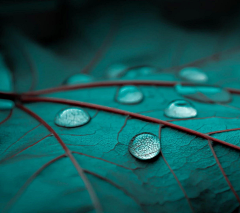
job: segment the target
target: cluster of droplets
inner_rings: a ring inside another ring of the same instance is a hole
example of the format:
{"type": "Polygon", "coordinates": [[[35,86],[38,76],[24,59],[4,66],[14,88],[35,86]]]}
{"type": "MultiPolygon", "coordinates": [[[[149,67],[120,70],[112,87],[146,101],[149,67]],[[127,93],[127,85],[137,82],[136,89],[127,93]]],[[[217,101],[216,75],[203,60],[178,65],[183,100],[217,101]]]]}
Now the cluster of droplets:
{"type": "MultiPolygon", "coordinates": [[[[198,85],[184,84],[185,85],[178,84],[174,87],[177,93],[187,98],[197,101],[208,103],[222,103],[229,102],[231,98],[230,94],[225,90],[219,87],[211,86],[204,86],[199,84],[208,82],[208,76],[201,69],[193,67],[188,67],[179,71],[179,77],[187,81],[194,83],[199,83],[198,85]]],[[[161,149],[160,140],[157,136],[151,133],[145,133],[147,132],[135,135],[129,143],[129,152],[138,159],[143,160],[147,160],[155,157],[159,154],[161,149]]],[[[59,126],[66,127],[78,127],[87,124],[91,118],[86,111],[78,107],[63,109],[58,113],[55,119],[55,123],[59,126]]],[[[191,102],[183,99],[178,99],[170,102],[164,111],[164,115],[171,118],[178,119],[192,118],[197,116],[197,111],[191,102]]],[[[156,72],[156,70],[151,67],[141,66],[130,68],[122,64],[119,64],[114,66],[110,67],[107,77],[112,79],[124,77],[129,78],[135,78],[138,76],[145,76],[156,72]]],[[[120,86],[116,92],[115,101],[121,104],[128,105],[138,104],[143,101],[144,95],[138,86],[131,85],[120,86]]],[[[91,82],[94,80],[91,76],[83,74],[77,74],[67,79],[65,83],[71,85],[91,82]]]]}

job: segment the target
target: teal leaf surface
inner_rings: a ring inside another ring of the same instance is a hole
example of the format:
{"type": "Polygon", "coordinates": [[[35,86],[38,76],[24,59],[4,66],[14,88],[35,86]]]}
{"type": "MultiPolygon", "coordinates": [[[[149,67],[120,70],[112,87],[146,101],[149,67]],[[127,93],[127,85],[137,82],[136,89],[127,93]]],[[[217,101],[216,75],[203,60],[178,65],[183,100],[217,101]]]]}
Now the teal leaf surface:
{"type": "MultiPolygon", "coordinates": [[[[163,213],[178,212],[222,212],[231,213],[239,208],[240,200],[240,150],[240,94],[229,94],[231,98],[225,103],[203,101],[201,102],[185,97],[177,91],[174,86],[156,85],[152,81],[182,83],[178,73],[184,67],[199,67],[207,74],[209,85],[239,89],[240,51],[234,47],[240,45],[236,30],[226,38],[225,47],[219,47],[218,39],[223,37],[221,32],[194,32],[176,27],[159,18],[157,10],[149,4],[138,3],[133,11],[126,5],[121,5],[117,11],[124,11],[124,17],[119,18],[118,29],[108,50],[91,69],[87,74],[101,84],[105,76],[109,77],[108,68],[121,63],[130,70],[134,66],[152,67],[155,71],[139,74],[135,69],[134,75],[111,75],[116,80],[128,80],[134,85],[133,80],[145,80],[149,85],[137,85],[144,97],[142,101],[132,105],[119,103],[115,97],[121,86],[117,85],[67,89],[66,85],[57,91],[36,96],[27,94],[20,96],[12,110],[0,110],[0,212],[65,212],[159,212],[163,213]],[[161,144],[161,152],[151,160],[138,160],[129,151],[129,142],[137,135],[145,132],[158,136],[161,144]],[[85,125],[72,128],[61,127],[55,124],[55,117],[62,109],[73,107],[82,107],[91,117],[85,125]],[[165,115],[164,111],[173,100],[184,99],[192,104],[198,115],[193,118],[171,119],[165,115]],[[156,121],[158,118],[171,124],[189,129],[228,143],[224,145],[156,121]],[[183,50],[179,40],[185,41],[183,50]],[[83,102],[96,105],[83,106],[83,102]],[[217,52],[217,59],[211,55],[217,52]],[[143,120],[136,116],[144,116],[143,120]],[[220,48],[220,53],[215,50],[220,48]]],[[[110,21],[116,12],[102,7],[103,16],[93,21],[88,13],[84,19],[76,15],[76,33],[60,44],[55,43],[46,47],[29,39],[17,31],[7,32],[4,38],[9,57],[14,61],[15,66],[12,70],[15,89],[18,93],[27,92],[32,88],[38,90],[60,86],[70,76],[79,73],[95,57],[95,53],[111,27],[110,21]],[[24,47],[25,54],[21,53],[21,48],[12,45],[13,41],[21,43],[24,47]],[[26,55],[30,62],[36,66],[29,66],[26,61],[26,55]],[[80,35],[80,27],[87,42],[80,35]],[[77,44],[83,48],[76,48],[77,44]],[[83,19],[88,23],[82,23],[83,19]]],[[[99,17],[98,13],[93,11],[92,16],[99,17]]]]}

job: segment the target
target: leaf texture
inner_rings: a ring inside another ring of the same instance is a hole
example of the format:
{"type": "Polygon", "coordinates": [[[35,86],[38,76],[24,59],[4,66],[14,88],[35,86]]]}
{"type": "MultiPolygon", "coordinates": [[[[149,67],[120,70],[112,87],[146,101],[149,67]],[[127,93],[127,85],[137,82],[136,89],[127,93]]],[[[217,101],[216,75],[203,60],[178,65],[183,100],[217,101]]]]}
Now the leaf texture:
{"type": "MultiPolygon", "coordinates": [[[[150,5],[137,4],[134,11],[128,5],[121,5],[117,11],[125,10],[125,15],[117,18],[118,25],[112,32],[108,17],[115,17],[110,9],[105,7],[106,14],[94,22],[93,27],[82,26],[91,46],[83,44],[87,53],[80,61],[81,50],[71,47],[74,38],[76,42],[83,42],[75,37],[65,43],[44,48],[18,33],[10,36],[6,33],[5,41],[12,59],[16,66],[14,70],[16,93],[25,92],[16,101],[17,107],[8,111],[0,111],[0,212],[143,212],[232,212],[239,207],[240,201],[239,166],[240,162],[239,153],[240,142],[239,111],[240,95],[235,92],[230,103],[213,103],[199,102],[189,99],[198,111],[197,118],[185,119],[169,119],[164,114],[164,110],[172,100],[183,99],[173,86],[181,81],[178,72],[183,66],[197,66],[207,73],[210,85],[217,85],[239,89],[239,56],[237,30],[226,38],[224,47],[220,47],[217,39],[223,35],[219,32],[193,32],[177,28],[158,18],[158,12],[150,5]],[[122,62],[128,67],[147,64],[157,67],[157,72],[146,76],[138,76],[133,79],[124,76],[119,79],[126,84],[128,79],[133,84],[142,80],[138,85],[144,96],[144,101],[135,105],[126,105],[116,102],[115,97],[120,85],[111,81],[101,82],[105,85],[71,87],[65,86],[58,88],[70,74],[78,73],[81,67],[85,67],[84,72],[93,75],[97,82],[107,76],[108,66],[122,62]],[[128,151],[128,145],[133,136],[143,132],[149,132],[160,137],[161,145],[161,152],[159,156],[149,161],[136,160],[128,151]],[[98,105],[94,107],[83,107],[91,117],[91,121],[84,126],[73,128],[58,127],[54,122],[56,114],[63,109],[83,102],[98,105]],[[181,130],[179,126],[213,137],[213,140],[207,139],[181,130]],[[21,48],[12,47],[11,43],[14,39],[24,45],[25,53],[21,55],[21,48]],[[23,70],[25,58],[36,65],[23,70]],[[44,89],[56,87],[55,91],[38,91],[27,93],[32,89],[44,89]],[[100,28],[107,29],[96,38],[93,34],[100,28]],[[104,33],[112,38],[112,43],[105,44],[104,33]],[[165,121],[178,126],[170,126],[163,122],[153,122],[153,118],[165,121]],[[69,51],[63,56],[58,53],[58,48],[69,51]],[[100,50],[96,51],[99,38],[103,41],[100,50]],[[33,85],[31,79],[38,75],[37,81],[33,85]],[[97,106],[111,107],[111,112],[97,106]],[[226,141],[225,145],[212,140],[226,141]],[[145,120],[133,115],[144,115],[145,120]],[[91,65],[87,64],[85,60],[95,62],[91,65]],[[32,77],[25,73],[36,72],[32,77]],[[43,102],[44,98],[48,98],[48,102],[43,102]],[[221,52],[215,53],[219,47],[221,52]],[[27,75],[19,77],[23,72],[27,75]],[[61,99],[61,103],[54,100],[61,99]],[[143,12],[147,17],[142,17],[143,12]],[[125,114],[116,110],[122,110],[125,114]]],[[[1,93],[0,98],[13,98],[1,93]]],[[[96,10],[94,15],[98,17],[96,10]]]]}

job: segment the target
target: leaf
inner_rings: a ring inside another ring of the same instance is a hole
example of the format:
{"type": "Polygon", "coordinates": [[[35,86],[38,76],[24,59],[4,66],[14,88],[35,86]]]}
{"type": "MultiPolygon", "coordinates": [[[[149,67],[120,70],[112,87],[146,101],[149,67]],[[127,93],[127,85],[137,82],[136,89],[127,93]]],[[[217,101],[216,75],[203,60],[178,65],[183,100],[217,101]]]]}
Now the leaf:
{"type": "MultiPolygon", "coordinates": [[[[29,75],[18,77],[21,73],[23,60],[13,56],[17,53],[9,50],[17,66],[13,73],[17,80],[15,84],[17,92],[26,92],[20,96],[0,92],[0,98],[16,99],[17,107],[10,111],[0,111],[0,186],[0,212],[122,212],[232,212],[239,207],[240,200],[239,167],[239,152],[240,148],[239,137],[239,109],[240,97],[238,93],[239,84],[233,84],[232,76],[238,76],[239,51],[231,55],[229,51],[213,54],[215,38],[220,35],[203,32],[191,32],[180,29],[159,21],[153,8],[148,8],[141,4],[134,12],[125,10],[126,14],[118,33],[118,40],[108,49],[115,54],[107,54],[100,60],[96,69],[89,69],[88,74],[92,74],[96,79],[106,76],[105,68],[120,61],[129,66],[142,66],[145,62],[155,67],[160,66],[164,68],[145,76],[140,75],[134,79],[126,77],[128,81],[102,82],[59,87],[70,74],[76,74],[86,64],[85,59],[75,59],[79,64],[54,53],[56,47],[43,47],[16,33],[14,38],[8,37],[9,43],[5,41],[8,46],[12,38],[22,43],[31,59],[36,64],[38,80],[37,89],[47,89],[43,91],[27,92],[30,87],[29,75]],[[189,63],[202,68],[208,74],[210,86],[220,81],[219,85],[225,87],[230,85],[236,90],[230,89],[232,100],[227,104],[199,102],[190,99],[198,113],[196,118],[170,120],[164,115],[164,111],[171,101],[184,98],[173,87],[180,82],[177,74],[181,68],[189,63]],[[129,153],[128,146],[133,137],[142,132],[146,132],[159,136],[161,143],[161,152],[157,157],[147,161],[138,160],[129,153]],[[90,122],[83,126],[74,128],[66,128],[55,125],[54,121],[58,112],[72,106],[81,106],[91,117],[90,122]],[[121,85],[137,85],[145,97],[143,101],[135,105],[124,105],[114,99],[121,85]],[[184,40],[188,51],[178,51],[180,45],[179,40],[184,40]],[[223,60],[215,61],[216,56],[223,60]],[[146,17],[138,16],[144,12],[146,17]],[[138,18],[138,25],[133,19],[138,18]],[[228,72],[229,76],[221,76],[228,72]]],[[[93,45],[98,42],[92,37],[97,28],[109,23],[103,18],[96,21],[96,26],[84,31],[93,45]]],[[[228,44],[223,49],[235,46],[238,41],[236,37],[234,45],[228,44]]],[[[87,56],[93,55],[94,50],[89,50],[87,56]]],[[[70,48],[72,39],[65,48],[70,48]]],[[[105,17],[111,17],[110,11],[105,17]]],[[[70,49],[71,55],[76,49],[70,49]]],[[[30,72],[26,69],[24,73],[30,72]]]]}

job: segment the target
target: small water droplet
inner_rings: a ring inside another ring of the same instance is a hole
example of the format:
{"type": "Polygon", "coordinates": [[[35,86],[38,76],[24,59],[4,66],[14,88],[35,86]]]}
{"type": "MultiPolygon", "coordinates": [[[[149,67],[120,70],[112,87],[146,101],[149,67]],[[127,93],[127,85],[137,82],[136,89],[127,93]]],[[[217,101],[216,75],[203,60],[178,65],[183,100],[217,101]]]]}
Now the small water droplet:
{"type": "Polygon", "coordinates": [[[140,103],[143,99],[143,94],[137,86],[132,85],[121,86],[117,93],[116,99],[119,103],[126,104],[135,104],[140,103]]]}
{"type": "Polygon", "coordinates": [[[197,115],[197,111],[191,103],[185,100],[181,100],[176,100],[171,102],[165,110],[165,114],[167,117],[174,118],[191,118],[196,116],[197,115]]]}
{"type": "Polygon", "coordinates": [[[123,64],[114,64],[110,66],[107,73],[107,77],[111,79],[113,79],[121,77],[123,74],[124,76],[125,71],[127,68],[127,66],[123,64]]]}
{"type": "Polygon", "coordinates": [[[231,97],[230,93],[222,88],[213,86],[190,86],[188,85],[184,86],[180,84],[177,84],[175,87],[176,91],[180,94],[197,101],[208,103],[213,103],[217,102],[222,103],[230,102],[231,101],[231,97]]]}
{"type": "Polygon", "coordinates": [[[88,75],[82,74],[77,74],[73,75],[66,80],[65,83],[65,84],[70,85],[79,84],[92,82],[93,81],[93,77],[88,75]]]}
{"type": "Polygon", "coordinates": [[[145,76],[156,73],[156,68],[148,66],[135,66],[137,67],[133,67],[126,70],[126,75],[125,73],[124,77],[129,78],[136,78],[141,76],[145,76]]]}
{"type": "Polygon", "coordinates": [[[146,160],[151,159],[158,155],[160,153],[161,147],[159,138],[155,135],[151,133],[142,133],[133,137],[129,144],[129,152],[135,157],[141,160],[146,160]]]}
{"type": "Polygon", "coordinates": [[[0,99],[0,110],[8,110],[12,109],[15,105],[13,101],[4,99],[0,99]]]}
{"type": "Polygon", "coordinates": [[[193,67],[189,67],[182,69],[179,74],[181,78],[185,79],[186,80],[198,83],[204,83],[208,81],[208,77],[201,69],[193,67]]]}
{"type": "Polygon", "coordinates": [[[90,121],[90,117],[88,113],[84,110],[80,108],[76,107],[71,107],[73,108],[68,108],[63,110],[58,113],[55,119],[55,124],[59,125],[57,126],[68,127],[75,127],[84,125],[90,121]]]}

